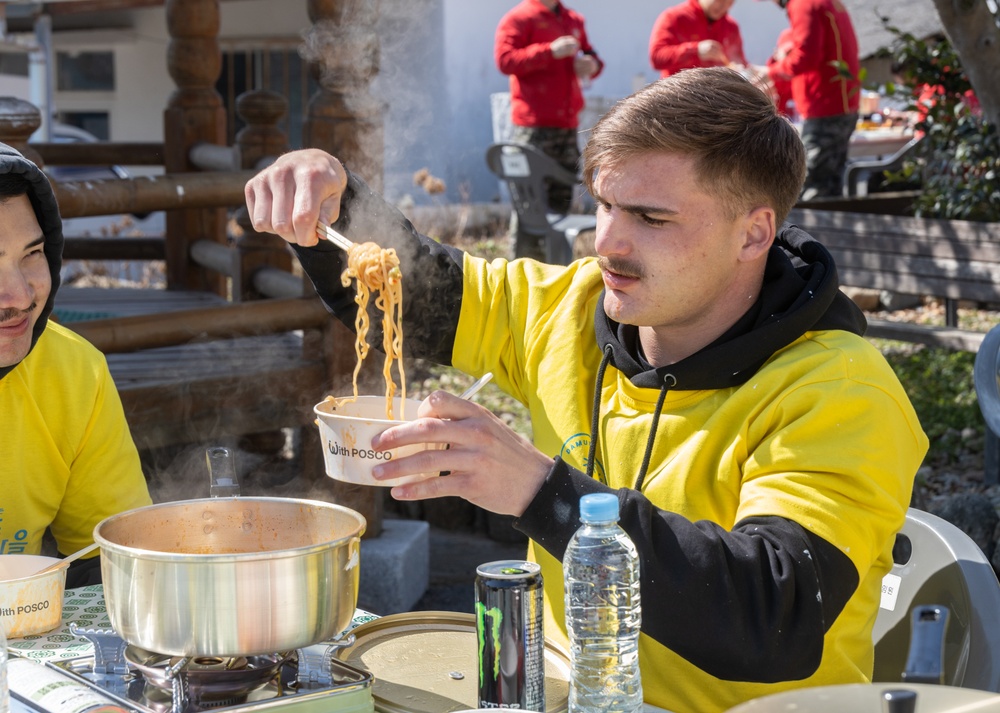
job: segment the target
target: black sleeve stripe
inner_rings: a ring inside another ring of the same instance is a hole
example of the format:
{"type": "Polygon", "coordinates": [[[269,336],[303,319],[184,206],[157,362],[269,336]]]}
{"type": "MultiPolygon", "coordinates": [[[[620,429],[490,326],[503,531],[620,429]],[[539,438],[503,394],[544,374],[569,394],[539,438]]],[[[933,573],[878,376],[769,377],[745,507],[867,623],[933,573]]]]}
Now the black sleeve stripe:
{"type": "MultiPolygon", "coordinates": [[[[462,301],[464,252],[457,248],[441,244],[418,233],[414,227],[399,211],[373,192],[356,176],[349,174],[348,187],[342,200],[341,216],[334,227],[356,242],[373,241],[382,247],[396,249],[403,277],[403,347],[406,355],[432,360],[450,366],[462,301]]],[[[338,319],[353,331],[356,312],[353,287],[343,287],[339,279],[346,263],[344,252],[322,241],[316,248],[294,248],[300,261],[310,276],[317,293],[338,319]]],[[[373,348],[380,349],[382,341],[381,313],[370,303],[371,324],[367,341],[373,348]]]]}
{"type": "Polygon", "coordinates": [[[643,591],[667,593],[656,597],[654,607],[643,606],[643,632],[719,679],[769,683],[806,678],[817,670],[823,653],[823,637],[857,587],[860,578],[851,560],[835,546],[809,533],[797,523],[780,517],[747,518],[729,531],[706,521],[693,523],[673,513],[657,510],[644,498],[626,498],[637,505],[627,529],[639,535],[643,591]]]}
{"type": "MultiPolygon", "coordinates": [[[[823,652],[823,638],[858,586],[859,574],[845,553],[796,523],[780,517],[756,517],[740,521],[730,532],[708,521],[691,522],[677,514],[656,508],[641,492],[620,489],[621,523],[637,546],[641,559],[643,632],[713,676],[725,680],[767,683],[803,679],[817,671],[823,652]]],[[[532,504],[514,524],[559,560],[578,523],[578,500],[583,493],[609,489],[558,459],[532,504]]]]}

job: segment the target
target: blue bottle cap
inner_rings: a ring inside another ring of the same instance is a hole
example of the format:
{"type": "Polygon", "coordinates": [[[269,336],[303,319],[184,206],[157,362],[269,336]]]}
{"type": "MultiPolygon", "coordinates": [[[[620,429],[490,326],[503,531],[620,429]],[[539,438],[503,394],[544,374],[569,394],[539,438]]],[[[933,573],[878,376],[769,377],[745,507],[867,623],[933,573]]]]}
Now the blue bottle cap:
{"type": "Polygon", "coordinates": [[[619,514],[619,502],[616,495],[609,493],[594,493],[582,496],[580,500],[580,506],[581,520],[585,522],[598,522],[617,521],[619,514]]]}

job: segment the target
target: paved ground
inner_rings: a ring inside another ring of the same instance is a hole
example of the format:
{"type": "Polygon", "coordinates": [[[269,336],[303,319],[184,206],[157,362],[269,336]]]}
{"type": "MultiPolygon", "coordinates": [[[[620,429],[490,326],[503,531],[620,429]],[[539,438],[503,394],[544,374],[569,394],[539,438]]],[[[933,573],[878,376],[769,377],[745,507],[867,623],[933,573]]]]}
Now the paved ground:
{"type": "Polygon", "coordinates": [[[498,542],[483,534],[463,531],[451,531],[431,526],[430,533],[430,558],[429,589],[413,608],[414,611],[455,611],[473,613],[475,572],[478,565],[488,562],[505,559],[519,559],[524,557],[526,549],[524,544],[498,542]]]}

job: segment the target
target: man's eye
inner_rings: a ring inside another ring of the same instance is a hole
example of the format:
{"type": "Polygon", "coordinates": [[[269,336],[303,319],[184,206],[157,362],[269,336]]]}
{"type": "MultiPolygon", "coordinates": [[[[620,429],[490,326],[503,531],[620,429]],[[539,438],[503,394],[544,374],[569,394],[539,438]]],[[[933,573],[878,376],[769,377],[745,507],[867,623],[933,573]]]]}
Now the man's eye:
{"type": "Polygon", "coordinates": [[[657,219],[645,214],[641,214],[640,217],[643,222],[652,227],[659,227],[666,224],[669,221],[662,219],[657,219]]]}

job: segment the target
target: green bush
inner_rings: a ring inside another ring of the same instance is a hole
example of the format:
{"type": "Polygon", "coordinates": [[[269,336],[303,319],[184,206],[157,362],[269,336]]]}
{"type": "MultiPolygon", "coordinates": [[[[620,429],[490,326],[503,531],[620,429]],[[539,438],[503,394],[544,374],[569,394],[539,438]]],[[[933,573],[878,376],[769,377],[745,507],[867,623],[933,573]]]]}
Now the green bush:
{"type": "Polygon", "coordinates": [[[975,357],[974,353],[935,348],[919,348],[908,350],[883,349],[884,354],[908,394],[931,444],[929,453],[933,457],[947,456],[958,451],[960,445],[957,441],[965,429],[971,429],[981,436],[985,429],[974,387],[973,370],[975,357]]]}
{"type": "MultiPolygon", "coordinates": [[[[921,193],[915,202],[914,213],[919,217],[1000,222],[1000,136],[995,125],[988,123],[970,103],[975,103],[972,87],[962,68],[960,59],[947,38],[923,40],[892,26],[882,17],[883,26],[896,37],[890,52],[899,77],[910,99],[909,110],[926,112],[916,128],[926,136],[917,148],[914,157],[899,172],[887,172],[887,183],[910,183],[918,176],[922,183],[921,193]],[[917,95],[922,87],[934,87],[936,91],[933,103],[921,107],[917,106],[917,95]]],[[[893,84],[888,87],[890,94],[902,91],[893,84]]]]}

